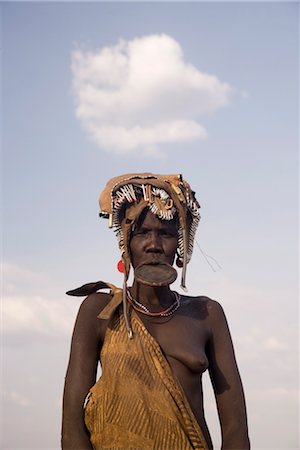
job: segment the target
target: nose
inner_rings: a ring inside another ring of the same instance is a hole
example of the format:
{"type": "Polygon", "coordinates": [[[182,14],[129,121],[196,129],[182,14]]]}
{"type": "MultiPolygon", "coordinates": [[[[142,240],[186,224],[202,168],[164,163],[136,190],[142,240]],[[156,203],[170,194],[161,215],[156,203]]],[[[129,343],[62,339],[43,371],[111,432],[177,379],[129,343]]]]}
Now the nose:
{"type": "Polygon", "coordinates": [[[162,251],[161,240],[159,234],[153,231],[149,232],[147,238],[146,250],[147,252],[151,252],[155,253],[160,252],[162,251]]]}

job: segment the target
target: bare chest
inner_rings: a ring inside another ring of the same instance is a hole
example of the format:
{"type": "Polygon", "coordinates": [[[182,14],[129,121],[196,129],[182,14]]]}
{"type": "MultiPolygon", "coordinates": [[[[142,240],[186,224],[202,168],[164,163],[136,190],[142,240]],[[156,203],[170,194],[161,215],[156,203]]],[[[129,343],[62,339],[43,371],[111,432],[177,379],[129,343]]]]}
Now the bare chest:
{"type": "Polygon", "coordinates": [[[170,318],[166,319],[155,319],[149,318],[141,314],[139,316],[144,325],[160,346],[162,351],[169,362],[171,366],[182,366],[182,369],[186,369],[195,374],[204,372],[208,366],[208,360],[205,351],[208,335],[207,325],[204,321],[183,315],[184,314],[177,314],[170,318]]]}

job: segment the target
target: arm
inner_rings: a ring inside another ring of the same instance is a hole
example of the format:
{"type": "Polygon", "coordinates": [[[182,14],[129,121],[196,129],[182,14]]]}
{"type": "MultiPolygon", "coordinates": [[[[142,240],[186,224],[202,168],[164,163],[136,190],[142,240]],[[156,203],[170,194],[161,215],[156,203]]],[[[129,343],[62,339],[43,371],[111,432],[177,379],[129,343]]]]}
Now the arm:
{"type": "Polygon", "coordinates": [[[70,357],[65,382],[63,404],[62,439],[62,450],[74,449],[79,450],[93,449],[84,421],[83,407],[84,401],[89,390],[95,383],[100,350],[100,322],[97,318],[102,301],[99,302],[99,296],[104,294],[93,294],[86,298],[83,302],[79,310],[74,329],[72,339],[70,357]]]}
{"type": "Polygon", "coordinates": [[[235,358],[233,346],[230,334],[225,316],[221,306],[216,301],[210,301],[209,306],[209,319],[211,328],[211,332],[208,349],[209,363],[209,372],[216,399],[222,435],[222,449],[231,449],[246,450],[250,448],[247,423],[246,409],[243,389],[235,358]]]}

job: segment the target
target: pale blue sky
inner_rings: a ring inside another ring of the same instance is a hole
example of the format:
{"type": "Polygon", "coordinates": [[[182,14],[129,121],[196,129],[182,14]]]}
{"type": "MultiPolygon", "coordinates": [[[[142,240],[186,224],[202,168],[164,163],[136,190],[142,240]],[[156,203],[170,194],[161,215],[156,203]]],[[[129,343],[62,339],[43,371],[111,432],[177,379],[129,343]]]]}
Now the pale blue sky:
{"type": "MultiPolygon", "coordinates": [[[[253,448],[297,448],[298,440],[296,415],[298,380],[296,359],[298,316],[297,312],[298,260],[298,94],[298,57],[299,19],[297,3],[28,3],[9,2],[1,4],[3,29],[2,86],[3,99],[4,273],[5,283],[4,316],[15,319],[4,323],[4,407],[6,412],[3,448],[58,448],[61,389],[68,356],[71,329],[79,302],[64,296],[63,292],[82,283],[99,279],[122,283],[115,269],[118,256],[115,238],[105,222],[98,219],[97,197],[109,177],[130,171],[182,172],[199,196],[202,218],[197,237],[202,248],[219,261],[223,269],[212,273],[197,247],[187,274],[190,293],[211,295],[223,304],[231,327],[248,402],[249,418],[253,448]],[[146,158],[135,154],[117,155],[98,147],[92,142],[76,117],[72,87],[71,54],[77,48],[95,52],[106,46],[114,46],[120,38],[127,40],[162,33],[168,35],[180,44],[185,62],[230,84],[234,91],[227,106],[214,113],[198,118],[208,133],[208,139],[160,146],[166,154],[165,159],[146,158]],[[14,420],[19,422],[19,432],[11,432],[16,427],[14,420]],[[47,349],[47,356],[41,352],[43,347],[47,349]]],[[[213,438],[217,446],[219,436],[210,396],[207,407],[213,438]]]]}

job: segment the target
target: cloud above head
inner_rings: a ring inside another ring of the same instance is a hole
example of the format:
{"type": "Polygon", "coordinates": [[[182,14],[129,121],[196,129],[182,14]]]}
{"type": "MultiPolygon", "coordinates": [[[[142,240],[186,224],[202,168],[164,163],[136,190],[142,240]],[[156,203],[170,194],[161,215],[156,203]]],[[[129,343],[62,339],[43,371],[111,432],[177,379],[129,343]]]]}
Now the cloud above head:
{"type": "Polygon", "coordinates": [[[162,34],[140,37],[129,41],[121,40],[114,46],[102,48],[94,52],[77,49],[72,54],[73,91],[76,108],[76,115],[90,136],[100,148],[120,155],[133,154],[159,155],[158,146],[162,144],[187,142],[206,138],[207,134],[205,129],[198,121],[201,116],[209,115],[228,104],[232,88],[228,83],[221,82],[215,75],[203,73],[191,64],[185,62],[182,49],[178,42],[168,35],[162,34]]]}

